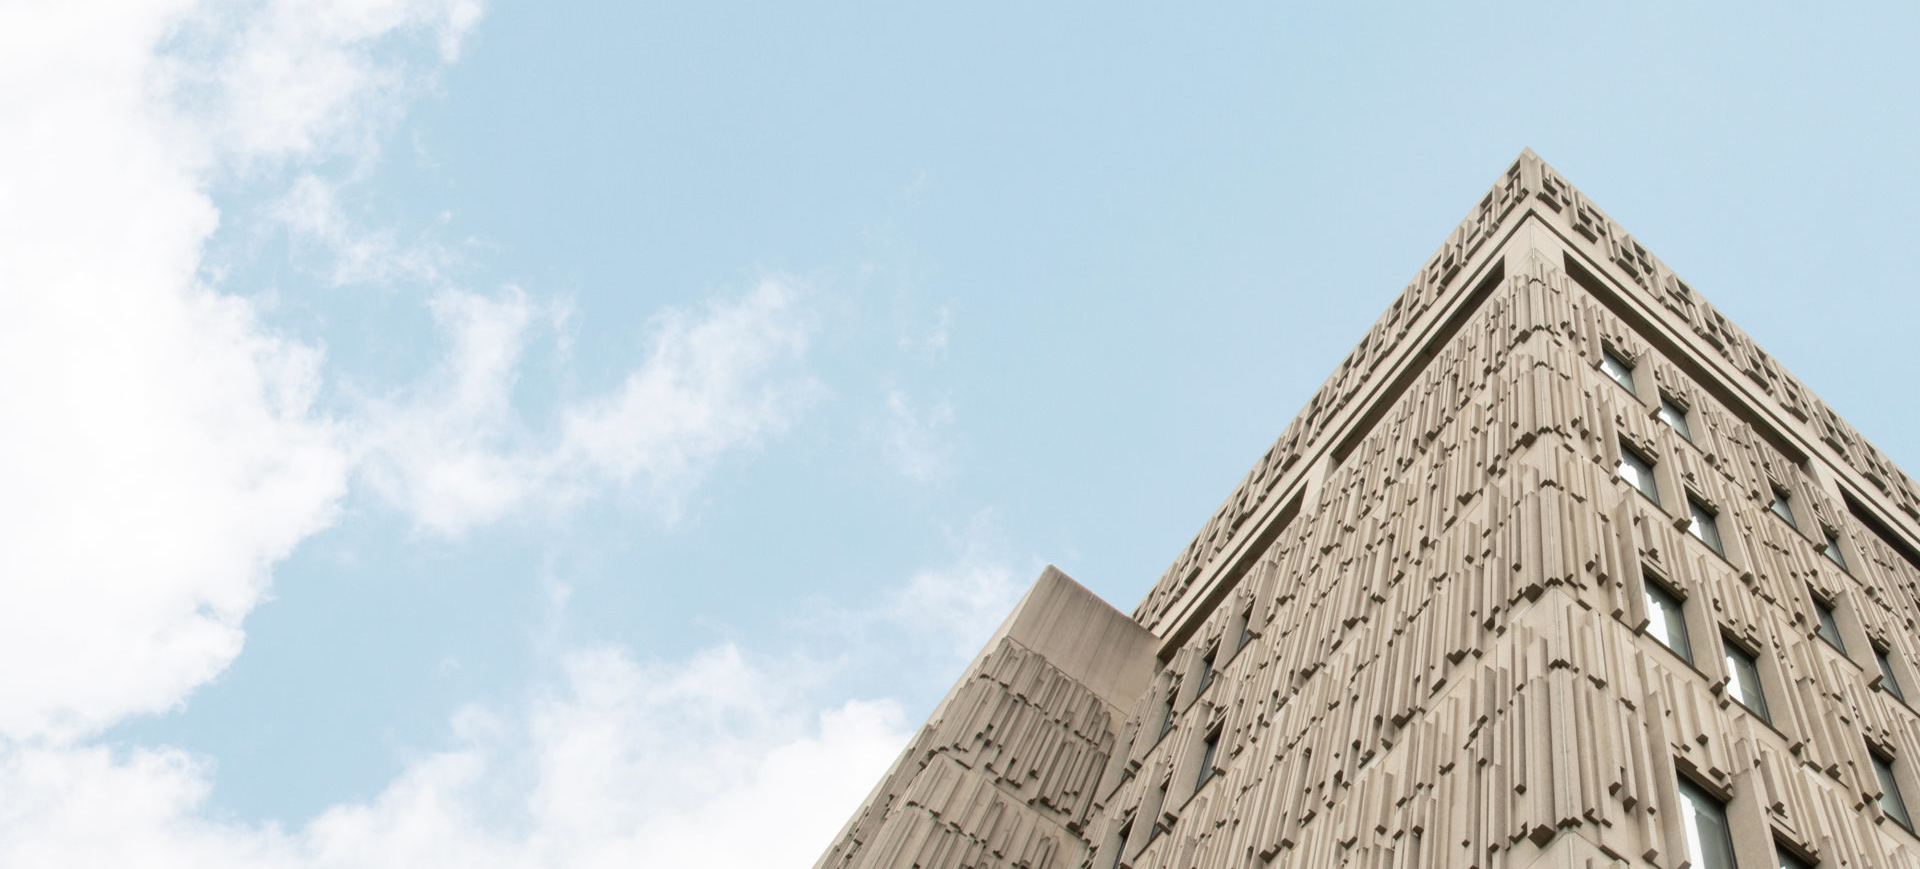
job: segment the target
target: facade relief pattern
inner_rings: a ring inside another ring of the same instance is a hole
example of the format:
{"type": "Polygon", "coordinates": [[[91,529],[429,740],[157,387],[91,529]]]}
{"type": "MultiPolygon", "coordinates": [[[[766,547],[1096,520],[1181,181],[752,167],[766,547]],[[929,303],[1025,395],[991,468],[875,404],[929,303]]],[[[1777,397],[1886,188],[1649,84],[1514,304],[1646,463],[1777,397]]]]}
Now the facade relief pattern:
{"type": "Polygon", "coordinates": [[[1690,856],[1681,793],[1695,787],[1724,804],[1742,866],[1776,866],[1779,852],[1825,867],[1920,869],[1920,837],[1884,809],[1880,767],[1920,800],[1920,714],[1900,695],[1920,689],[1920,561],[1910,542],[1920,489],[1798,382],[1530,151],[1508,170],[1223,504],[1131,615],[1166,647],[1144,694],[1101,698],[1011,638],[983,653],[817,867],[1231,869],[1370,867],[1686,866],[1690,856]],[[1731,387],[1662,328],[1695,336],[1752,387],[1731,387]],[[1525,220],[1553,229],[1523,244],[1506,244],[1525,220]]]}
{"type": "MultiPolygon", "coordinates": [[[[1869,747],[1911,764],[1920,756],[1920,715],[1878,686],[1877,670],[1818,639],[1813,594],[1841,603],[1844,620],[1897,661],[1920,661],[1913,617],[1920,609],[1920,570],[1875,538],[1736,416],[1718,407],[1551,263],[1537,258],[1517,270],[1320,489],[1320,498],[1267,550],[1235,596],[1173,657],[1160,685],[1133,710],[1147,735],[1172,698],[1176,723],[1165,737],[1126,747],[1133,775],[1108,801],[1108,826],[1159,824],[1152,843],[1134,832],[1119,865],[1136,867],[1359,866],[1528,866],[1569,831],[1597,864],[1678,866],[1686,851],[1675,805],[1680,774],[1759,805],[1751,824],[1830,866],[1920,866],[1911,834],[1884,830],[1869,747]],[[1634,358],[1652,389],[1689,400],[1691,441],[1657,418],[1655,408],[1596,370],[1603,347],[1634,358]],[[1690,664],[1648,635],[1647,576],[1683,594],[1694,646],[1690,664]],[[1769,724],[1729,697],[1721,643],[1730,637],[1765,660],[1769,724]],[[1789,488],[1804,528],[1836,527],[1857,550],[1873,553],[1848,572],[1819,552],[1821,543],[1769,511],[1776,488],[1789,488]],[[1220,663],[1204,694],[1181,691],[1209,650],[1233,648],[1242,605],[1257,638],[1220,663]],[[1654,461],[1659,503],[1638,492],[1615,472],[1623,441],[1654,461]],[[1724,556],[1687,532],[1687,498],[1716,510],[1724,556]],[[1196,791],[1195,745],[1218,728],[1219,779],[1196,791]]],[[[1111,849],[1089,865],[1113,866],[1111,849]]]]}

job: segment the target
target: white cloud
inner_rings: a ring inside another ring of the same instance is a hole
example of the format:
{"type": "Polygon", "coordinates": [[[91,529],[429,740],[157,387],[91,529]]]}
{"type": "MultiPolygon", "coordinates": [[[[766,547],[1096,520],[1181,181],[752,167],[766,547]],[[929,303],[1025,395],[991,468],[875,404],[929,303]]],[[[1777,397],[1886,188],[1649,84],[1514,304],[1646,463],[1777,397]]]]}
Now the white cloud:
{"type": "Polygon", "coordinates": [[[377,406],[394,412],[345,421],[320,410],[324,355],[265,324],[254,301],[224,292],[198,276],[220,215],[205,191],[214,179],[284,166],[297,173],[282,216],[345,251],[338,277],[420,272],[398,248],[343,221],[329,180],[303,167],[368,159],[374,138],[452,57],[479,11],[471,0],[389,0],[318,4],[275,2],[8,4],[0,13],[0,189],[0,411],[0,570],[8,579],[0,620],[0,659],[37,663],[0,669],[0,739],[76,739],[127,716],[172,708],[239,654],[243,619],[266,593],[273,565],[334,520],[357,461],[368,461],[368,478],[434,529],[456,530],[506,514],[542,491],[561,501],[609,478],[656,494],[668,514],[719,453],[780,431],[811,383],[793,372],[807,332],[792,289],[777,281],[699,315],[670,311],[657,324],[653,354],[616,392],[570,409],[543,446],[524,434],[509,405],[517,362],[531,323],[565,316],[510,289],[492,297],[444,291],[431,305],[454,339],[452,355],[432,383],[377,406]]]}
{"type": "Polygon", "coordinates": [[[295,240],[315,249],[327,259],[328,278],[336,285],[375,283],[380,284],[403,280],[431,285],[439,282],[452,256],[432,241],[400,242],[391,230],[364,228],[348,215],[340,200],[339,184],[313,173],[302,173],[269,210],[292,233],[295,240]]]}
{"type": "Polygon", "coordinates": [[[923,409],[916,409],[906,394],[897,388],[887,394],[888,413],[882,436],[886,455],[897,471],[911,480],[927,482],[943,479],[951,471],[952,449],[946,438],[946,430],[954,421],[954,411],[950,402],[944,398],[923,409]]]}
{"type": "Polygon", "coordinates": [[[35,665],[0,668],[0,738],[74,738],[129,714],[166,709],[225,667],[241,647],[241,620],[265,592],[270,566],[333,518],[351,461],[338,425],[315,409],[322,356],[261,323],[252,304],[199,281],[200,252],[219,221],[204,188],[221,166],[318,157],[372,129],[395,108],[388,80],[404,47],[381,48],[406,31],[422,29],[445,56],[455,50],[472,10],[455,3],[384,3],[309,13],[302,4],[220,5],[48,3],[0,7],[0,196],[0,405],[0,570],[8,578],[6,606],[0,607],[0,658],[35,665]],[[168,41],[192,43],[193,53],[162,54],[168,41]],[[273,82],[309,85],[275,95],[273,82]]]}
{"type": "Polygon", "coordinates": [[[722,451],[753,445],[781,431],[820,393],[818,383],[798,369],[813,329],[793,280],[767,278],[742,298],[712,305],[698,317],[672,310],[653,318],[650,356],[612,393],[565,409],[560,445],[552,459],[558,474],[576,479],[602,475],[626,485],[642,485],[670,512],[722,451]]]}
{"type": "Polygon", "coordinates": [[[429,303],[436,321],[449,338],[450,350],[441,364],[423,383],[391,399],[376,400],[364,411],[363,472],[374,490],[411,513],[422,527],[449,534],[501,517],[527,497],[537,469],[512,406],[512,394],[531,325],[546,315],[520,291],[511,287],[493,298],[457,291],[441,292],[429,303]]]}
{"type": "Polygon", "coordinates": [[[930,359],[943,358],[948,350],[951,325],[951,306],[943,305],[936,309],[937,320],[922,337],[904,333],[897,342],[903,350],[913,351],[920,355],[930,359]]]}
{"type": "Polygon", "coordinates": [[[379,137],[416,94],[432,86],[437,65],[457,61],[462,42],[481,15],[478,0],[338,0],[326,3],[279,0],[228,3],[214,0],[175,21],[169,37],[177,50],[165,55],[164,70],[168,83],[188,98],[183,102],[208,146],[255,165],[326,152],[369,156],[375,149],[379,137]],[[430,60],[392,49],[397,41],[411,44],[421,39],[433,44],[437,57],[430,60]]]}
{"type": "MultiPolygon", "coordinates": [[[[243,619],[266,595],[272,566],[334,519],[356,469],[430,528],[454,532],[544,499],[576,497],[608,483],[642,490],[670,510],[722,455],[780,433],[818,389],[799,367],[812,328],[793,282],[772,278],[739,298],[657,318],[646,360],[614,390],[561,409],[545,432],[529,434],[510,406],[520,361],[538,325],[550,322],[563,343],[565,311],[510,289],[491,295],[444,290],[430,304],[452,351],[425,385],[379,397],[364,416],[342,420],[319,409],[325,356],[264,323],[258,306],[202,278],[202,254],[221,217],[206,192],[213,179],[313,172],[328,159],[367,160],[398,113],[457,52],[479,9],[467,1],[59,3],[0,6],[0,294],[0,661],[0,772],[0,866],[787,866],[813,859],[907,737],[899,708],[881,701],[820,705],[806,690],[821,677],[800,661],[757,661],[727,646],[679,663],[641,662],[615,648],[571,653],[559,691],[517,707],[463,711],[451,749],[417,759],[371,803],[339,806],[295,827],[233,823],[208,805],[212,765],[175,749],[89,746],[86,737],[128,716],[176,707],[239,654],[243,619]]],[[[394,247],[342,221],[330,177],[309,173],[283,201],[283,218],[352,255],[335,277],[392,274],[394,247]]],[[[901,613],[932,606],[973,612],[932,587],[901,598],[901,613]]]]}
{"type": "Polygon", "coordinates": [[[952,565],[915,572],[905,586],[889,594],[879,608],[864,619],[908,627],[928,637],[945,639],[948,652],[963,661],[978,651],[1018,601],[1026,586],[999,555],[999,534],[992,511],[977,512],[964,530],[948,535],[959,553],[952,565]]]}
{"type": "Polygon", "coordinates": [[[715,302],[699,313],[671,309],[653,318],[645,361],[609,392],[562,406],[548,431],[537,432],[515,411],[511,398],[532,325],[547,322],[564,341],[567,307],[535,304],[516,289],[492,298],[452,290],[436,295],[431,308],[451,347],[446,361],[425,383],[395,398],[374,402],[367,412],[367,474],[375,489],[410,513],[421,528],[449,537],[528,506],[562,507],[607,485],[640,490],[668,518],[721,454],[754,445],[784,430],[818,393],[817,383],[801,369],[812,327],[791,280],[770,277],[740,298],[715,302]]]}
{"type": "Polygon", "coordinates": [[[174,750],[115,753],[98,748],[0,750],[0,865],[26,867],[408,867],[412,869],[499,867],[697,866],[714,867],[804,866],[816,859],[911,735],[898,706],[884,702],[852,701],[814,712],[803,689],[815,677],[796,661],[754,662],[736,648],[724,645],[680,662],[642,662],[611,648],[576,651],[564,660],[565,683],[559,694],[534,700],[514,715],[475,707],[460,713],[457,747],[420,758],[369,803],[337,806],[296,829],[218,823],[207,818],[208,766],[174,750]]]}

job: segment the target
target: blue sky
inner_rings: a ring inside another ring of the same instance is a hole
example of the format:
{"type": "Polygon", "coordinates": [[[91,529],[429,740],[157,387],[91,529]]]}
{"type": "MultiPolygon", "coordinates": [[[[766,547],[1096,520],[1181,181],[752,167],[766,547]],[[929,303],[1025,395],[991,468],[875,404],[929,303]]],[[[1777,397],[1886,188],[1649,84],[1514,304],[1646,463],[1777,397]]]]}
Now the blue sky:
{"type": "Polygon", "coordinates": [[[1325,9],[977,5],[944,10],[877,4],[535,4],[462,0],[359,0],[338,4],[174,0],[164,3],[31,3],[0,16],[0,504],[0,750],[0,865],[384,866],[791,865],[811,863],[1024,586],[1051,562],[1127,610],[1513,156],[1531,145],[1906,468],[1920,468],[1915,410],[1889,393],[1920,362],[1909,238],[1918,230],[1916,15],[1903,7],[1545,10],[1536,5],[1325,9]]]}

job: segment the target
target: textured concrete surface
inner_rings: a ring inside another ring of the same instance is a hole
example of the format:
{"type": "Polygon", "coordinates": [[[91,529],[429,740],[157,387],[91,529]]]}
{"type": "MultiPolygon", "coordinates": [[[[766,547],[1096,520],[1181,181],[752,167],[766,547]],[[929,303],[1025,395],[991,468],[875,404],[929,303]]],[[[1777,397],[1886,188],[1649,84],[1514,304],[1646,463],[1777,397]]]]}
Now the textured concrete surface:
{"type": "Polygon", "coordinates": [[[1920,487],[1530,150],[1515,160],[1127,617],[1049,567],[821,859],[817,867],[1156,867],[1684,867],[1690,858],[1678,807],[1683,779],[1724,801],[1741,867],[1778,867],[1780,849],[1824,867],[1920,867],[1920,839],[1884,812],[1873,757],[1889,763],[1910,806],[1920,809],[1920,716],[1898,693],[1920,699],[1920,487]],[[1678,601],[1689,648],[1677,652],[1650,632],[1649,586],[1678,601]],[[1734,699],[1726,647],[1754,658],[1767,716],[1734,699]],[[1627,449],[1652,464],[1652,498],[1617,472],[1627,449]],[[1604,352],[1632,366],[1623,384],[1599,368],[1604,352]],[[1831,614],[1837,644],[1821,637],[1821,608],[1831,614]]]}

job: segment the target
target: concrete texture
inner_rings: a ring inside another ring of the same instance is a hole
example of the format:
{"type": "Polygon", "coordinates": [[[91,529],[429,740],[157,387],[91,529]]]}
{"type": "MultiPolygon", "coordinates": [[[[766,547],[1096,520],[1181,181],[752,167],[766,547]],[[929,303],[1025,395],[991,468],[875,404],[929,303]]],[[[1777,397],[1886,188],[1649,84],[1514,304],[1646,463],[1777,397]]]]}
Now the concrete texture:
{"type": "Polygon", "coordinates": [[[1530,150],[1521,154],[1126,617],[1049,567],[816,866],[1234,869],[1245,867],[1686,867],[1690,862],[1677,791],[1688,779],[1724,803],[1741,867],[1774,867],[1783,851],[1824,867],[1920,867],[1920,839],[1883,811],[1873,756],[1889,761],[1908,804],[1920,811],[1920,716],[1896,692],[1920,699],[1920,487],[1530,150]],[[1679,599],[1691,660],[1648,632],[1650,582],[1679,599]],[[1767,718],[1732,698],[1726,643],[1756,658],[1767,718]],[[1616,472],[1626,448],[1651,461],[1657,499],[1638,491],[1616,472]],[[1631,364],[1630,389],[1598,368],[1604,351],[1631,364]],[[1831,612],[1840,643],[1820,638],[1820,607],[1831,612]],[[1661,416],[1680,411],[1690,438],[1661,416]]]}

